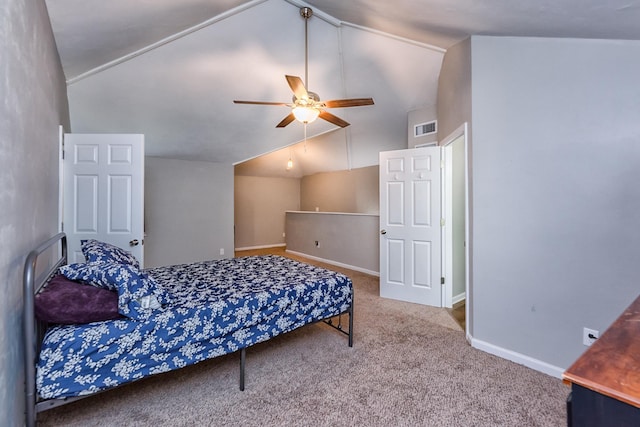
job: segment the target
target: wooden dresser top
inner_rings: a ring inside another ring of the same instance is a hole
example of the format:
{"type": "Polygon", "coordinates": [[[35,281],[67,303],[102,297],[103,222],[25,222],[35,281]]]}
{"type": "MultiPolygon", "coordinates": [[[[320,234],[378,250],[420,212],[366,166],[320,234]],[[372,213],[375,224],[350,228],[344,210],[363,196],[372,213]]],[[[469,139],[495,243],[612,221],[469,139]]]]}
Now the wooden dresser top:
{"type": "Polygon", "coordinates": [[[602,394],[640,408],[640,297],[638,297],[606,331],[582,355],[563,375],[563,380],[567,383],[574,383],[602,394]]]}

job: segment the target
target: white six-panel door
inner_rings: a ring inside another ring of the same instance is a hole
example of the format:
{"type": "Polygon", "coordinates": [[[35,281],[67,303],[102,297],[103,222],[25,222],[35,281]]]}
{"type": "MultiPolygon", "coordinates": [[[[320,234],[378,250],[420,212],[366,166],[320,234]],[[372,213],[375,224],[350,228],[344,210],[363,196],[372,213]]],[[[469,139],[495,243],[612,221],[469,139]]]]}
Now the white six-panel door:
{"type": "Polygon", "coordinates": [[[68,238],[69,262],[84,262],[79,242],[83,239],[97,239],[113,244],[131,252],[143,264],[144,210],[144,136],[137,134],[64,134],[64,230],[68,238]]]}
{"type": "Polygon", "coordinates": [[[440,174],[440,147],[426,147],[414,149],[380,152],[380,296],[434,306],[441,306],[442,287],[441,283],[440,174]]]}

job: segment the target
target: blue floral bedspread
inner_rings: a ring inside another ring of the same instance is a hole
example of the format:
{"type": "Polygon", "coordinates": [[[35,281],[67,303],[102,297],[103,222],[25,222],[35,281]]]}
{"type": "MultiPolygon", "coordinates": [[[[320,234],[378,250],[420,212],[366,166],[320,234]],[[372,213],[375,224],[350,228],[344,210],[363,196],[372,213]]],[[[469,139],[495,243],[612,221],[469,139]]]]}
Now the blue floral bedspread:
{"type": "Polygon", "coordinates": [[[138,321],[126,318],[78,325],[57,325],[48,330],[43,343],[37,367],[36,382],[39,396],[44,399],[90,394],[151,375],[176,369],[247,347],[315,321],[334,316],[346,311],[352,303],[352,282],[345,275],[283,257],[270,255],[228,259],[156,268],[146,270],[173,299],[173,304],[159,309],[146,321],[138,321]]]}

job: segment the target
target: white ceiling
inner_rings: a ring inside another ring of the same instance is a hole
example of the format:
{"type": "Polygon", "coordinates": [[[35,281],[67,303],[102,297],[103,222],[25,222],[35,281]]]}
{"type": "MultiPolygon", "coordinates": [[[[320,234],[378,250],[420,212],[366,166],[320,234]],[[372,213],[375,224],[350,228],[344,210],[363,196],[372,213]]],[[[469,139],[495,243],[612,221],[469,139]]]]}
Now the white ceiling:
{"type": "Polygon", "coordinates": [[[305,3],[295,0],[113,0],[106,2],[79,0],[46,0],[56,41],[67,80],[73,132],[145,133],[147,155],[186,159],[237,163],[268,152],[273,154],[253,164],[264,173],[289,176],[377,164],[377,152],[406,147],[407,112],[436,104],[437,82],[444,49],[473,34],[519,36],[630,39],[640,39],[640,0],[383,0],[316,0],[305,3]],[[315,11],[309,23],[309,89],[320,94],[322,99],[372,96],[376,105],[330,111],[353,124],[342,130],[320,120],[307,126],[308,141],[304,144],[304,127],[295,121],[283,130],[274,127],[288,112],[287,107],[235,105],[232,99],[290,102],[291,93],[284,78],[285,73],[304,77],[304,21],[299,14],[299,6],[310,5],[315,11]],[[284,166],[289,156],[297,163],[293,171],[285,172],[284,166]]]}

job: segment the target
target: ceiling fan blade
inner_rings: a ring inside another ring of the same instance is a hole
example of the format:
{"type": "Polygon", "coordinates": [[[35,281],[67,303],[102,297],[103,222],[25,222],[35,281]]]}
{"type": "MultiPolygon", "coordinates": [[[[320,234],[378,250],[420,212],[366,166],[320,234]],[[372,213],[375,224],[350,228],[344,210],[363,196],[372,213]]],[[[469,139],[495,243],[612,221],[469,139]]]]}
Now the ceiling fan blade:
{"type": "Polygon", "coordinates": [[[247,104],[264,105],[268,105],[287,106],[291,106],[291,104],[284,103],[278,102],[272,102],[252,101],[248,101],[234,100],[233,102],[237,104],[247,104]]]}
{"type": "Polygon", "coordinates": [[[320,111],[319,117],[331,123],[343,128],[348,126],[351,124],[344,120],[328,112],[323,110],[324,111],[320,111]]]}
{"type": "Polygon", "coordinates": [[[300,77],[295,76],[285,75],[288,83],[297,99],[308,99],[309,97],[307,90],[304,85],[300,77]]]}
{"type": "Polygon", "coordinates": [[[276,127],[278,128],[282,128],[286,126],[295,120],[295,115],[294,117],[293,113],[291,113],[285,117],[276,127]]]}
{"type": "Polygon", "coordinates": [[[371,105],[375,104],[372,98],[353,98],[351,99],[344,99],[325,101],[324,103],[325,107],[330,108],[339,108],[360,106],[371,105]]]}

